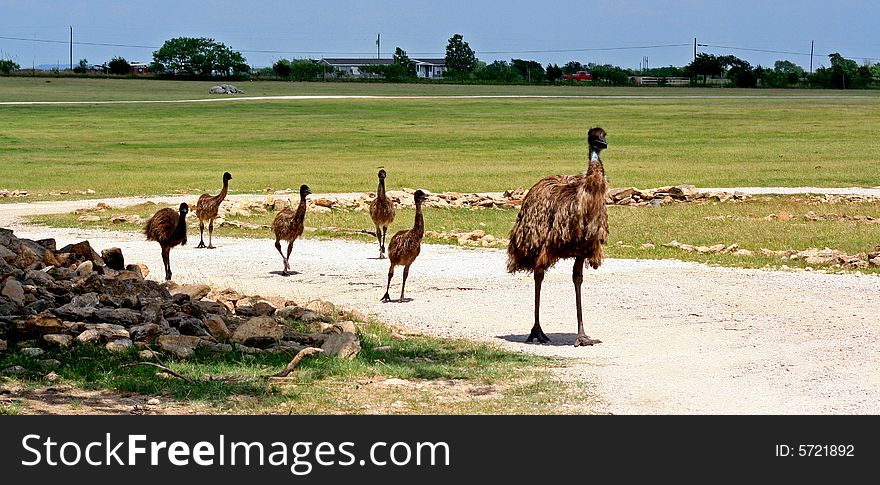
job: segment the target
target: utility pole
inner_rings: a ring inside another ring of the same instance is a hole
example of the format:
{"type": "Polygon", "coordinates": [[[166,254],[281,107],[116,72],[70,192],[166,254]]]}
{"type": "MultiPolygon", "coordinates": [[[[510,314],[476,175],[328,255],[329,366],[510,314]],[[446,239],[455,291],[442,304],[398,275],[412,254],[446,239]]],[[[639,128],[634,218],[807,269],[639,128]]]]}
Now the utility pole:
{"type": "Polygon", "coordinates": [[[380,33],[378,33],[377,36],[376,44],[377,46],[377,59],[380,59],[380,33]]]}
{"type": "Polygon", "coordinates": [[[694,41],[694,60],[696,59],[697,53],[697,39],[695,36],[694,41]]]}
{"type": "Polygon", "coordinates": [[[69,60],[70,68],[72,71],[73,67],[73,35],[72,26],[70,26],[70,34],[69,55],[69,60]]]}
{"type": "Polygon", "coordinates": [[[814,45],[814,41],[811,41],[811,45],[810,62],[810,72],[812,75],[813,71],[813,63],[814,45]]]}

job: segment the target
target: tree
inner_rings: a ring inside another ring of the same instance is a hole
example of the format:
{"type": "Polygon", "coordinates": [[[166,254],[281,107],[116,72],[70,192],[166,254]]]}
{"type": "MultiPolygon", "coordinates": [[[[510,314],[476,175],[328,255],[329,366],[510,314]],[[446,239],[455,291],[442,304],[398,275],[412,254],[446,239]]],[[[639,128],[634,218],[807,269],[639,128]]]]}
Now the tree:
{"type": "Polygon", "coordinates": [[[320,79],[322,74],[324,71],[324,67],[313,60],[307,59],[296,59],[290,64],[291,70],[290,77],[296,81],[314,81],[320,79]]]}
{"type": "Polygon", "coordinates": [[[87,59],[80,59],[78,64],[73,69],[74,72],[79,74],[83,74],[87,72],[88,72],[89,68],[87,59]]]}
{"type": "Polygon", "coordinates": [[[479,80],[508,83],[521,82],[522,79],[518,71],[512,68],[506,61],[496,60],[490,64],[479,66],[474,72],[474,78],[479,80]]]}
{"type": "Polygon", "coordinates": [[[585,70],[583,65],[577,61],[570,61],[562,67],[563,74],[567,74],[571,75],[579,71],[585,70]]]}
{"type": "Polygon", "coordinates": [[[476,59],[475,54],[467,42],[463,41],[462,35],[458,34],[454,34],[448,41],[445,58],[447,73],[452,76],[464,77],[473,72],[476,66],[476,59]]]}
{"type": "Polygon", "coordinates": [[[619,86],[629,84],[629,74],[627,71],[620,67],[607,64],[601,65],[590,63],[586,68],[593,77],[594,80],[605,84],[617,85],[619,86]]]}
{"type": "Polygon", "coordinates": [[[539,83],[543,81],[545,74],[544,68],[537,62],[532,60],[512,59],[511,62],[511,66],[519,72],[522,78],[531,83],[539,83]]]}
{"type": "Polygon", "coordinates": [[[290,78],[292,73],[292,69],[290,61],[286,59],[280,59],[273,64],[272,69],[277,76],[285,79],[290,78]]]}
{"type": "Polygon", "coordinates": [[[399,66],[402,71],[403,75],[402,77],[409,78],[413,78],[417,76],[416,69],[416,63],[408,57],[405,51],[398,46],[393,57],[393,64],[399,66]]]}
{"type": "Polygon", "coordinates": [[[0,59],[0,72],[7,75],[21,68],[18,64],[10,59],[0,59]]]}
{"type": "Polygon", "coordinates": [[[111,74],[118,75],[126,75],[131,73],[131,66],[129,62],[125,59],[121,57],[114,57],[109,61],[107,65],[111,74]]]}
{"type": "Polygon", "coordinates": [[[249,71],[246,61],[240,52],[234,51],[223,44],[208,38],[198,38],[180,37],[167,40],[159,50],[154,52],[151,70],[177,75],[209,77],[216,74],[226,76],[243,74],[249,71]]]}
{"type": "Polygon", "coordinates": [[[703,76],[703,84],[706,84],[708,76],[719,76],[723,73],[724,67],[722,59],[714,55],[705,53],[699,53],[691,63],[685,67],[690,77],[696,79],[697,76],[703,76]]]}
{"type": "Polygon", "coordinates": [[[555,64],[548,64],[546,70],[546,76],[549,81],[553,82],[561,78],[563,74],[562,68],[555,64]]]}

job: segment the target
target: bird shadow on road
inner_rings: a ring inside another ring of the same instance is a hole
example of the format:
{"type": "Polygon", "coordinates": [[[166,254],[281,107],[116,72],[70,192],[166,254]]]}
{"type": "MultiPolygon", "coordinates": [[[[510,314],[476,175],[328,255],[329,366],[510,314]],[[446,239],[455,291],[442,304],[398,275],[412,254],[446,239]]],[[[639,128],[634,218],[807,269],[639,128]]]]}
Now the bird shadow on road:
{"type": "Polygon", "coordinates": [[[530,343],[525,342],[529,334],[518,334],[498,335],[497,338],[511,342],[518,343],[525,343],[528,345],[564,346],[573,346],[577,337],[577,333],[548,333],[547,336],[551,341],[543,344],[537,343],[536,340],[530,343]]]}
{"type": "Polygon", "coordinates": [[[295,271],[290,271],[286,274],[285,274],[281,271],[270,271],[270,274],[277,275],[285,277],[297,275],[303,274],[302,273],[295,271]]]}

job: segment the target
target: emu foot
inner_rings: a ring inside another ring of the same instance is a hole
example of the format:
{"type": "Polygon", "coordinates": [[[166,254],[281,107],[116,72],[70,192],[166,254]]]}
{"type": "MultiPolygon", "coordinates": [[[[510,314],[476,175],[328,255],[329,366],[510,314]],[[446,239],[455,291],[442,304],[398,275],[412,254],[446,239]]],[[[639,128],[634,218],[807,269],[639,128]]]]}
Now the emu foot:
{"type": "Polygon", "coordinates": [[[170,281],[172,278],[172,273],[169,271],[167,271],[165,277],[166,281],[170,281]]]}
{"type": "Polygon", "coordinates": [[[386,292],[380,301],[384,303],[390,302],[391,300],[390,296],[388,292],[386,292]]]}
{"type": "Polygon", "coordinates": [[[206,247],[208,248],[206,249],[215,249],[217,248],[212,245],[210,245],[206,247]]]}
{"type": "Polygon", "coordinates": [[[207,247],[204,243],[203,241],[199,241],[201,242],[195,247],[198,248],[205,248],[207,247]]]}
{"type": "Polygon", "coordinates": [[[602,341],[597,339],[593,339],[584,334],[578,336],[574,345],[575,347],[584,346],[591,346],[597,344],[602,343],[602,341]]]}
{"type": "Polygon", "coordinates": [[[537,339],[538,343],[546,343],[551,341],[544,333],[540,327],[533,327],[533,328],[529,336],[525,342],[530,344],[533,340],[537,339]]]}

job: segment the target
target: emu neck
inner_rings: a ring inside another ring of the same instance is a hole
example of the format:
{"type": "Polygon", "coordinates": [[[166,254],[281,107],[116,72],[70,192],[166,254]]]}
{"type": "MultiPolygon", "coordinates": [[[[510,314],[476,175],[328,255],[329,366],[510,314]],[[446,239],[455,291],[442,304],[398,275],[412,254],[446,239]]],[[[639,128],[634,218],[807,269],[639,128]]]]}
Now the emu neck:
{"type": "Polygon", "coordinates": [[[306,196],[305,194],[301,194],[301,199],[296,211],[296,215],[304,214],[306,210],[307,201],[306,200],[306,196]]]}
{"type": "Polygon", "coordinates": [[[416,205],[416,212],[414,225],[411,231],[412,233],[417,235],[417,237],[422,238],[424,231],[424,223],[421,202],[416,205]]]}
{"type": "Polygon", "coordinates": [[[591,147],[590,146],[589,153],[589,167],[588,172],[592,172],[594,170],[600,170],[604,175],[604,170],[600,156],[600,152],[591,147]]]}
{"type": "Polygon", "coordinates": [[[177,224],[175,228],[175,238],[179,238],[185,236],[186,232],[186,213],[179,213],[179,216],[177,224]]]}
{"type": "Polygon", "coordinates": [[[223,186],[221,191],[219,195],[218,193],[218,198],[222,199],[226,199],[225,198],[228,192],[228,180],[224,179],[223,182],[223,186]]]}
{"type": "Polygon", "coordinates": [[[380,178],[378,183],[377,194],[377,198],[384,199],[386,196],[386,192],[384,179],[380,178]]]}

